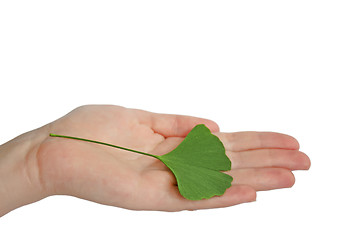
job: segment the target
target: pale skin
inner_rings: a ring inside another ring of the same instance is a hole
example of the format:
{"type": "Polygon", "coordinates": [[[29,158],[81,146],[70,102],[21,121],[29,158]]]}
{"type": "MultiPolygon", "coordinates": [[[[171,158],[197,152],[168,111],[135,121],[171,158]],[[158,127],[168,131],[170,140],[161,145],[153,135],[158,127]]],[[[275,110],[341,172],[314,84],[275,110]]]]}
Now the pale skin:
{"type": "Polygon", "coordinates": [[[17,208],[53,195],[69,195],[107,205],[136,210],[148,210],[171,211],[192,210],[225,207],[243,203],[256,201],[256,191],[260,191],[292,187],[295,181],[292,171],[310,169],[310,160],[305,153],[299,152],[299,144],[295,138],[284,134],[268,132],[245,132],[221,133],[216,123],[210,120],[188,116],[161,114],[109,105],[92,105],[79,107],[63,117],[40,128],[24,134],[0,146],[0,217],[17,208]],[[183,198],[178,191],[175,178],[163,163],[154,158],[101,145],[74,140],[48,137],[50,133],[75,136],[109,143],[157,155],[162,155],[174,149],[196,124],[205,124],[224,144],[226,152],[232,163],[232,169],[226,173],[234,178],[232,185],[223,195],[204,200],[194,201],[183,198]]]}

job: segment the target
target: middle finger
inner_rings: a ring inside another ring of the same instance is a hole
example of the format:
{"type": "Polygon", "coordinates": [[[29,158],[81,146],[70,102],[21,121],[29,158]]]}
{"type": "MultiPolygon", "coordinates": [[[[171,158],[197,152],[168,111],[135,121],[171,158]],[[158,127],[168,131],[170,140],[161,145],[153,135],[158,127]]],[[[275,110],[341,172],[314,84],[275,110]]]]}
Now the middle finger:
{"type": "Polygon", "coordinates": [[[247,168],[256,168],[273,167],[277,167],[286,168],[290,170],[305,170],[309,169],[310,165],[310,160],[308,156],[302,152],[296,150],[274,149],[261,149],[257,150],[251,150],[240,152],[226,151],[226,154],[230,159],[232,163],[232,169],[247,168]]]}

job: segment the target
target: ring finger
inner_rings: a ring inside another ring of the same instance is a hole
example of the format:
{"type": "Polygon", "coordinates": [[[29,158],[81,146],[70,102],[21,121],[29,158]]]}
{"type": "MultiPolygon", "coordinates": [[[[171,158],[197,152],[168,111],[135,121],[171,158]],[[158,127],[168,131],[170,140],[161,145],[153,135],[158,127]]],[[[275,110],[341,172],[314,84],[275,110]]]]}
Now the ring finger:
{"type": "Polygon", "coordinates": [[[254,168],[252,169],[240,169],[232,170],[227,173],[233,177],[233,184],[247,185],[253,188],[257,191],[261,191],[277,189],[282,188],[288,188],[293,186],[295,182],[295,178],[292,172],[289,170],[281,168],[262,168],[258,169],[254,168]]]}

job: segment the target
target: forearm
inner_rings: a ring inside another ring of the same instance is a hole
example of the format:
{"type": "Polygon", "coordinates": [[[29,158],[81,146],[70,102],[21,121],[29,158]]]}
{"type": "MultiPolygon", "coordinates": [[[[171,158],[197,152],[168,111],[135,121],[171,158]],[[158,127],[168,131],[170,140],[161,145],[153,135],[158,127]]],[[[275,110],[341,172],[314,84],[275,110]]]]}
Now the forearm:
{"type": "Polygon", "coordinates": [[[43,138],[44,138],[43,129],[39,129],[24,134],[0,146],[0,217],[17,208],[39,200],[47,196],[42,186],[36,155],[37,150],[43,138]]]}

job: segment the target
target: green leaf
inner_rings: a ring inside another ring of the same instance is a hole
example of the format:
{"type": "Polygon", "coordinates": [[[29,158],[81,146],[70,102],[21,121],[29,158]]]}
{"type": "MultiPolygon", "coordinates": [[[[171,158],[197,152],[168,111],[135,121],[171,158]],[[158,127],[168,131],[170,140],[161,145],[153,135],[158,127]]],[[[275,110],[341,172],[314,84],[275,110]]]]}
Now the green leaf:
{"type": "Polygon", "coordinates": [[[177,148],[166,154],[158,157],[173,173],[176,178],[179,190],[182,196],[190,200],[194,200],[207,199],[217,195],[219,196],[224,194],[225,190],[230,187],[233,179],[232,177],[220,171],[226,171],[231,169],[231,162],[225,153],[225,149],[222,143],[217,136],[213,135],[205,125],[201,124],[193,128],[190,132],[177,148]]]}
{"type": "Polygon", "coordinates": [[[168,153],[160,156],[151,154],[98,141],[75,137],[54,134],[50,134],[51,137],[58,137],[84,141],[100,144],[156,158],[163,162],[173,173],[176,177],[178,188],[182,196],[190,200],[198,200],[212,198],[210,197],[223,195],[227,188],[230,188],[233,178],[221,171],[231,170],[231,163],[229,159],[226,155],[224,146],[217,136],[213,135],[210,131],[203,123],[194,127],[191,131],[179,145],[175,149],[168,153]]]}

